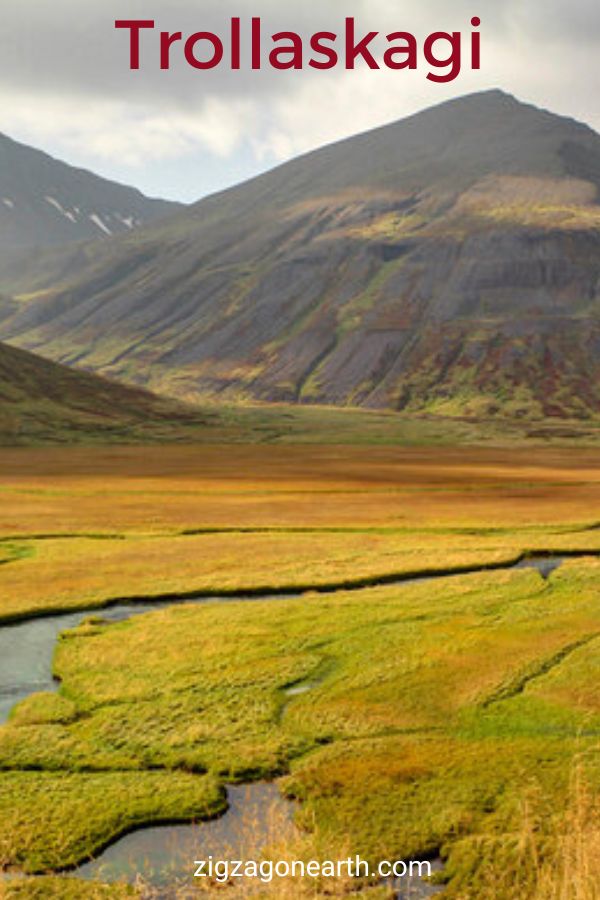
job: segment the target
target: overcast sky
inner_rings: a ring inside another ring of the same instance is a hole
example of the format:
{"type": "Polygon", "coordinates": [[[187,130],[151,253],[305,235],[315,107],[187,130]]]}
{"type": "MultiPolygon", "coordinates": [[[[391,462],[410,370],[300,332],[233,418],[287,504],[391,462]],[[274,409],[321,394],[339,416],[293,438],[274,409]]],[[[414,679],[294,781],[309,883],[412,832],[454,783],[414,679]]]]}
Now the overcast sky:
{"type": "Polygon", "coordinates": [[[524,100],[585,121],[600,131],[600,0],[418,0],[236,0],[236,4],[221,0],[2,0],[0,14],[0,131],[105,176],[136,185],[149,194],[190,201],[246,178],[316,146],[402,117],[430,105],[472,91],[499,86],[524,100]],[[482,71],[470,72],[466,53],[462,76],[445,86],[428,82],[423,61],[417,72],[370,71],[362,66],[354,71],[232,72],[223,66],[208,73],[177,64],[170,73],[159,71],[156,36],[144,36],[141,71],[129,71],[128,34],[114,30],[114,19],[156,18],[158,28],[190,34],[203,29],[227,35],[231,16],[262,16],[267,35],[276,30],[295,30],[304,34],[322,30],[342,31],[345,16],[355,16],[358,28],[383,32],[410,31],[422,40],[434,30],[460,30],[469,35],[471,16],[482,18],[482,71]]]}

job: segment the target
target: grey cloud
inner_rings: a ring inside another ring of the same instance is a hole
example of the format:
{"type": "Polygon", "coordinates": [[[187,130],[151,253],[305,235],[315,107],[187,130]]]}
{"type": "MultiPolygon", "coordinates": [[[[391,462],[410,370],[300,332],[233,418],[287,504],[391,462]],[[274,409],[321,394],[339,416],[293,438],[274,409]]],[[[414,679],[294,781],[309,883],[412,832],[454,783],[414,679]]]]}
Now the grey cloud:
{"type": "Polygon", "coordinates": [[[267,32],[288,29],[306,32],[319,28],[333,28],[347,15],[364,12],[364,0],[330,0],[325,10],[319,0],[308,0],[285,7],[279,2],[242,0],[228,13],[219,0],[175,0],[166,4],[157,0],[113,0],[89,5],[77,0],[55,0],[50,4],[29,0],[4,0],[2,13],[3,27],[0,37],[0,79],[3,84],[48,93],[56,90],[107,98],[122,98],[124,90],[132,101],[167,99],[180,105],[207,93],[244,96],[265,92],[280,94],[295,75],[268,71],[253,73],[250,84],[246,72],[236,73],[223,66],[211,72],[196,72],[177,60],[181,56],[174,53],[174,66],[170,72],[160,72],[157,61],[158,34],[145,32],[142,41],[144,66],[140,73],[131,73],[128,64],[128,34],[114,30],[115,19],[155,19],[159,30],[181,30],[185,35],[203,29],[226,36],[229,19],[236,14],[248,20],[253,15],[261,15],[267,32]]]}
{"type": "Polygon", "coordinates": [[[520,27],[532,36],[539,35],[540,40],[549,39],[559,42],[576,51],[581,45],[600,44],[600,4],[595,0],[576,0],[572,2],[565,0],[547,0],[540,2],[530,0],[530,2],[513,4],[513,13],[520,27]]]}
{"type": "Polygon", "coordinates": [[[445,0],[431,0],[427,3],[399,3],[395,0],[299,0],[283,3],[279,0],[241,0],[227,7],[218,0],[107,0],[96,2],[74,0],[3,0],[0,39],[0,80],[2,84],[47,95],[58,91],[78,96],[121,100],[125,92],[130,102],[169,102],[181,107],[191,103],[198,106],[207,95],[233,97],[281,96],[293,88],[298,79],[320,78],[325,82],[328,76],[306,70],[301,74],[276,72],[266,69],[259,73],[234,73],[224,66],[210,72],[199,73],[180,63],[170,72],[160,72],[157,62],[157,35],[144,35],[144,60],[150,59],[146,51],[153,48],[152,62],[147,62],[140,73],[131,73],[128,67],[128,35],[114,31],[114,19],[155,18],[158,28],[191,33],[200,29],[224,33],[231,16],[237,14],[248,20],[253,14],[263,17],[266,32],[290,28],[304,34],[319,29],[337,30],[346,15],[355,15],[360,27],[383,30],[400,28],[424,33],[439,28],[467,28],[471,16],[478,13],[483,19],[484,39],[499,39],[510,31],[512,23],[525,15],[532,29],[568,37],[586,33],[585,23],[590,16],[599,16],[596,4],[582,0],[574,11],[562,0],[460,0],[450,4],[445,0]]]}
{"type": "MultiPolygon", "coordinates": [[[[493,86],[503,87],[528,100],[599,126],[596,95],[600,50],[600,3],[596,0],[343,0],[238,0],[231,4],[218,0],[2,0],[0,27],[0,130],[66,155],[74,153],[77,163],[96,167],[99,161],[110,161],[106,174],[123,173],[122,165],[148,169],[154,161],[188,158],[203,153],[223,160],[219,184],[227,183],[230,171],[250,171],[310,147],[395,118],[454,95],[493,86]],[[246,20],[261,15],[266,33],[290,29],[306,34],[319,30],[339,30],[346,15],[354,15],[361,30],[411,30],[421,37],[434,30],[467,29],[473,14],[482,18],[483,66],[481,73],[464,72],[460,79],[449,86],[431,85],[420,71],[416,77],[385,73],[303,72],[233,72],[225,65],[210,72],[198,72],[181,63],[168,72],[159,71],[156,34],[144,38],[144,49],[154,47],[154,58],[138,73],[128,70],[128,34],[114,30],[114,19],[155,18],[159,29],[189,33],[204,29],[224,35],[234,14],[246,20]]],[[[159,174],[154,192],[161,191],[159,174]]]]}

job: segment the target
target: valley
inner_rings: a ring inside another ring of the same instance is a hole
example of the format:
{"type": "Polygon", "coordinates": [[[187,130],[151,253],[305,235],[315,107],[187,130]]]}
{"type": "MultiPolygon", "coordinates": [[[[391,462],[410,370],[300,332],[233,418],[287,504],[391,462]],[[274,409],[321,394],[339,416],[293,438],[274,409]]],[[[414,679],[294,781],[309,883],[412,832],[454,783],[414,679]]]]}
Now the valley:
{"type": "Polygon", "coordinates": [[[403,120],[322,148],[188,207],[151,199],[0,136],[0,894],[4,900],[185,900],[201,896],[326,899],[595,900],[600,896],[600,710],[597,690],[600,582],[600,136],[589,128],[494,90],[449,101],[403,120]],[[431,861],[434,879],[392,884],[374,876],[276,880],[257,887],[193,880],[194,860],[211,849],[270,860],[338,860],[359,854],[374,869],[382,859],[431,861]]]}
{"type": "MultiPolygon", "coordinates": [[[[594,801],[580,792],[598,789],[598,733],[596,691],[599,530],[589,511],[600,508],[600,469],[594,448],[413,448],[317,444],[74,448],[0,450],[2,485],[0,564],[3,629],[49,628],[50,648],[59,632],[52,668],[60,683],[31,686],[15,698],[0,734],[0,848],[11,878],[3,883],[5,897],[149,897],[156,877],[171,898],[195,895],[199,886],[160,882],[160,873],[143,870],[141,883],[119,881],[125,870],[94,865],[84,877],[49,874],[81,863],[121,836],[144,825],[158,826],[209,819],[225,810],[228,786],[276,781],[278,795],[294,799],[294,831],[267,831],[267,859],[344,858],[354,851],[371,860],[442,856],[442,897],[513,898],[516,877],[521,897],[536,898],[555,871],[566,840],[578,840],[579,853],[594,854],[594,801]],[[541,830],[529,833],[520,798],[525,794],[541,830]],[[512,567],[525,555],[550,557],[531,567],[512,567]],[[56,629],[48,615],[68,615],[56,629]],[[44,873],[40,879],[20,878],[18,872],[44,873]],[[533,853],[538,860],[534,871],[523,865],[533,853]]],[[[318,884],[273,881],[260,896],[324,896],[318,884]]],[[[388,898],[389,888],[352,884],[364,898],[388,898]]],[[[328,887],[342,896],[351,885],[343,879],[328,887]]],[[[119,860],[117,843],[106,859],[119,860]]]]}

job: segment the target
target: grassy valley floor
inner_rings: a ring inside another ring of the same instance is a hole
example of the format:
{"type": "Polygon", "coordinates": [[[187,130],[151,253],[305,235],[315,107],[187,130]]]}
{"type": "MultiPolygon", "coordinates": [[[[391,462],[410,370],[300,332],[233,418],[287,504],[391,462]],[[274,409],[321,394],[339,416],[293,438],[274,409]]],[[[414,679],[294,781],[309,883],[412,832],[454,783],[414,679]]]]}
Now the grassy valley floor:
{"type": "MultiPolygon", "coordinates": [[[[56,694],[34,694],[19,704],[0,733],[0,861],[4,867],[41,874],[75,865],[136,824],[211,817],[225,807],[224,783],[282,777],[282,790],[299,801],[300,845],[285,852],[333,859],[357,853],[372,861],[442,854],[447,898],[593,899],[599,896],[600,885],[591,865],[599,846],[600,706],[596,689],[600,639],[600,458],[596,450],[571,448],[478,449],[256,446],[111,448],[0,451],[0,615],[5,622],[60,610],[101,607],[117,599],[299,590],[284,601],[182,604],[110,625],[98,614],[60,639],[53,667],[62,684],[56,694]],[[532,552],[576,553],[546,580],[535,570],[494,570],[532,552]],[[381,584],[390,578],[427,572],[441,575],[418,584],[381,584]],[[443,573],[490,567],[446,579],[443,573]],[[310,688],[290,696],[289,686],[310,688]]],[[[6,897],[123,897],[137,891],[126,887],[50,877],[3,883],[6,897]]],[[[265,896],[321,896],[327,885],[278,885],[264,891],[265,896]]],[[[364,897],[386,897],[384,889],[361,887],[364,897]]],[[[327,887],[343,895],[348,883],[327,887]]]]}

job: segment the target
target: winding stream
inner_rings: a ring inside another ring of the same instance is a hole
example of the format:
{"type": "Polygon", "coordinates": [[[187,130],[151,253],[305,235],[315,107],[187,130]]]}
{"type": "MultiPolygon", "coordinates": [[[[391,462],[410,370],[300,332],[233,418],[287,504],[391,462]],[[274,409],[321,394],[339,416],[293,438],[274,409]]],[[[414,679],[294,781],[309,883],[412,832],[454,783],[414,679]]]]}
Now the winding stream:
{"type": "MultiPolygon", "coordinates": [[[[125,603],[98,609],[34,618],[15,624],[0,625],[0,725],[7,721],[11,711],[17,703],[34,693],[57,690],[58,684],[52,673],[53,657],[59,634],[80,624],[89,616],[97,616],[108,622],[122,621],[149,612],[184,603],[233,602],[249,602],[267,599],[271,601],[289,599],[300,594],[279,594],[245,597],[205,597],[180,600],[125,603]]],[[[505,569],[536,568],[545,579],[565,561],[563,556],[540,555],[527,557],[506,566],[496,567],[505,569]]],[[[386,584],[406,585],[442,577],[456,577],[466,572],[399,578],[394,583],[386,580],[386,584]]],[[[470,571],[489,572],[491,568],[483,566],[470,571]]],[[[297,691],[292,688],[287,692],[292,696],[297,691]]],[[[297,692],[303,692],[309,688],[304,687],[297,692]]]]}
{"type": "Polygon", "coordinates": [[[261,850],[269,844],[275,844],[293,833],[294,804],[284,799],[275,784],[257,783],[245,785],[230,785],[227,789],[229,808],[223,816],[212,821],[189,825],[162,826],[139,829],[117,841],[95,860],[80,867],[74,874],[80,878],[110,882],[123,879],[132,883],[139,874],[155,888],[165,888],[194,882],[195,860],[261,860],[261,850]]]}
{"type": "MultiPolygon", "coordinates": [[[[117,841],[95,860],[79,867],[73,874],[79,878],[109,882],[124,880],[132,884],[141,875],[144,882],[159,890],[161,900],[180,897],[181,889],[194,883],[195,860],[225,860],[260,861],[265,847],[273,847],[273,856],[277,859],[277,845],[294,836],[294,804],[284,799],[275,784],[255,783],[227,786],[229,809],[220,819],[192,825],[164,826],[139,829],[117,841]]],[[[384,881],[395,891],[396,900],[425,900],[441,891],[442,887],[430,883],[414,875],[384,881]]],[[[440,859],[431,861],[431,873],[442,871],[442,863],[440,859]]],[[[260,888],[260,881],[240,884],[251,892],[260,888]]]]}
{"type": "MultiPolygon", "coordinates": [[[[281,835],[287,827],[292,828],[293,804],[283,799],[275,784],[257,784],[228,787],[229,810],[219,819],[201,824],[141,828],[118,840],[94,861],[81,866],[74,874],[81,878],[109,881],[120,879],[134,881],[138,874],[156,887],[163,888],[176,882],[192,881],[194,860],[212,855],[216,859],[260,859],[260,850],[277,834],[281,835]],[[280,822],[274,833],[273,821],[280,822]]],[[[59,633],[75,627],[91,615],[101,616],[104,621],[114,622],[183,602],[200,603],[267,599],[267,597],[221,597],[215,596],[182,601],[162,601],[122,604],[107,608],[31,619],[22,623],[0,627],[0,723],[6,722],[14,705],[33,693],[56,690],[58,685],[52,674],[53,657],[59,633]]],[[[545,579],[562,564],[564,558],[559,556],[529,556],[500,569],[535,567],[545,579]]],[[[394,885],[398,898],[410,897],[416,900],[435,894],[441,889],[415,879],[394,885]]],[[[398,584],[407,584],[465,573],[453,573],[396,579],[398,584]]],[[[311,682],[289,686],[286,692],[290,699],[315,687],[311,682]]],[[[272,595],[268,599],[280,600],[294,595],[272,595]]],[[[491,571],[483,565],[478,571],[491,571]]]]}
{"type": "MultiPolygon", "coordinates": [[[[53,659],[56,645],[61,632],[75,627],[92,614],[79,612],[38,618],[0,627],[0,725],[7,721],[11,711],[16,704],[33,693],[54,691],[59,687],[52,673],[53,659]]],[[[118,606],[101,611],[102,620],[114,622],[157,609],[160,604],[136,604],[118,606]]]]}

